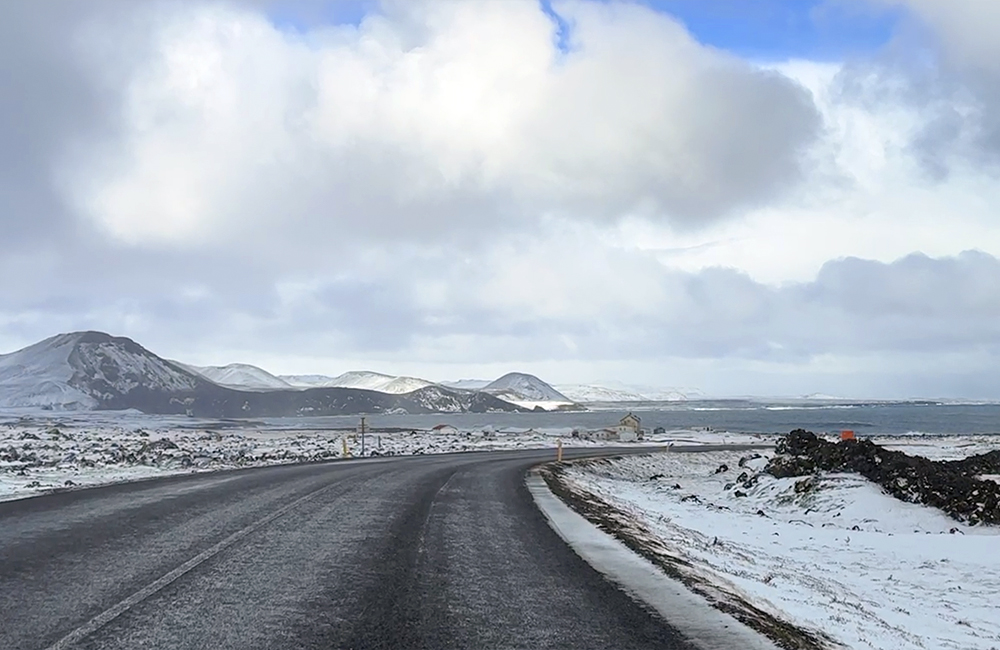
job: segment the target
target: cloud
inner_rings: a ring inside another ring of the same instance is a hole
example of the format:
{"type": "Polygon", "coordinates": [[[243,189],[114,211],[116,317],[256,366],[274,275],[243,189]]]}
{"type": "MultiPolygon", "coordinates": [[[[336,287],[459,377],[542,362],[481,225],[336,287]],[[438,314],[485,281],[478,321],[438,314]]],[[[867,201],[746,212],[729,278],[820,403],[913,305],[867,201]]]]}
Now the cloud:
{"type": "MultiPolygon", "coordinates": [[[[802,150],[814,138],[820,122],[807,92],[786,77],[697,44],[674,20],[639,5],[568,1],[554,6],[570,29],[568,52],[557,47],[555,23],[536,1],[388,3],[358,25],[293,32],[279,30],[260,12],[234,5],[160,5],[142,55],[92,46],[88,59],[103,69],[108,60],[137,60],[120,90],[121,132],[67,158],[63,170],[72,207],[124,243],[177,245],[291,239],[299,246],[322,238],[327,245],[347,236],[423,239],[459,232],[530,225],[550,213],[599,222],[639,213],[688,227],[725,216],[738,207],[766,202],[798,179],[802,150]]],[[[92,41],[115,42],[117,23],[91,30],[92,41]]]]}
{"type": "Polygon", "coordinates": [[[988,0],[872,0],[873,4],[902,6],[909,11],[909,21],[903,23],[893,43],[877,59],[855,61],[845,76],[845,91],[870,103],[891,99],[920,111],[922,124],[913,141],[913,150],[931,177],[939,179],[965,165],[988,167],[995,176],[1000,170],[1000,63],[1000,46],[994,36],[1000,28],[1000,6],[988,0]]]}
{"type": "Polygon", "coordinates": [[[987,10],[964,4],[947,17],[917,0],[909,4],[921,21],[875,57],[823,64],[805,61],[752,64],[698,43],[671,17],[635,3],[555,2],[565,33],[536,2],[385,2],[351,25],[274,25],[265,2],[79,3],[52,17],[31,5],[18,6],[0,28],[0,54],[19,65],[0,68],[0,154],[0,276],[17,280],[0,283],[0,351],[62,331],[91,328],[132,336],[157,352],[196,363],[257,362],[275,371],[336,372],[362,366],[440,378],[523,369],[562,381],[613,379],[700,386],[718,393],[805,392],[892,394],[996,394],[1000,236],[994,220],[1000,187],[990,161],[994,68],[987,10]]]}
{"type": "Polygon", "coordinates": [[[152,257],[141,253],[89,267],[73,257],[52,261],[43,282],[45,291],[6,285],[0,295],[9,334],[20,315],[24,336],[41,328],[75,329],[86,325],[126,333],[173,356],[227,355],[240,361],[240,350],[276,355],[309,353],[317,358],[439,364],[561,361],[594,363],[680,359],[769,364],[776,367],[808,364],[825,356],[982,354],[994,359],[1000,352],[1000,261],[990,254],[972,251],[939,259],[916,253],[888,263],[851,257],[826,262],[812,279],[778,285],[764,283],[735,268],[713,267],[688,272],[661,264],[656,253],[613,245],[613,231],[568,221],[551,223],[531,235],[510,235],[468,252],[384,244],[343,256],[328,274],[311,273],[297,278],[241,265],[238,260],[152,257]]]}
{"type": "Polygon", "coordinates": [[[67,140],[81,133],[110,132],[113,128],[107,118],[112,101],[100,88],[90,83],[74,51],[74,34],[90,13],[99,15],[108,8],[106,2],[62,6],[56,13],[33,3],[18,3],[4,8],[4,19],[0,22],[0,86],[3,90],[0,108],[0,227],[6,247],[34,243],[43,233],[50,237],[64,233],[72,219],[55,189],[52,174],[53,161],[63,151],[67,140]]]}

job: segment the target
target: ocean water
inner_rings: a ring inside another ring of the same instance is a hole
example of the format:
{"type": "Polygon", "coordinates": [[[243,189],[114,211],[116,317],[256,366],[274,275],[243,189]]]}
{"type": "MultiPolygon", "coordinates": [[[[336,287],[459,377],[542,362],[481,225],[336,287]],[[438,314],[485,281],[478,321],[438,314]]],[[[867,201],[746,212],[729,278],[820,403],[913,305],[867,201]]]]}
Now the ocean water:
{"type": "MultiPolygon", "coordinates": [[[[439,424],[450,424],[464,430],[474,430],[490,426],[496,429],[520,429],[569,430],[579,428],[595,429],[615,425],[622,416],[631,411],[640,416],[645,430],[662,427],[668,430],[710,429],[738,433],[783,434],[799,427],[819,433],[834,433],[846,429],[854,430],[858,436],[887,435],[952,435],[975,434],[1000,435],[1000,403],[973,403],[924,401],[864,402],[729,400],[702,400],[681,402],[609,403],[590,406],[589,410],[573,412],[403,415],[367,415],[366,422],[373,431],[427,429],[439,424]]],[[[31,422],[40,426],[71,424],[78,426],[95,425],[130,428],[237,429],[252,428],[262,430],[349,430],[357,427],[360,416],[261,418],[246,420],[223,420],[147,415],[134,411],[51,412],[35,411],[0,412],[0,425],[31,422]]]]}
{"type": "MultiPolygon", "coordinates": [[[[663,427],[668,430],[709,428],[717,430],[744,433],[786,433],[799,427],[819,433],[852,429],[859,436],[884,435],[919,435],[1000,434],[1000,404],[921,401],[893,402],[774,402],[742,400],[706,400],[682,402],[601,404],[583,412],[403,415],[372,415],[366,417],[367,425],[377,429],[426,429],[438,424],[450,424],[462,429],[474,429],[489,426],[500,428],[569,429],[579,427],[592,429],[616,424],[619,418],[631,411],[642,417],[643,428],[663,427]]],[[[279,418],[266,420],[267,424],[276,428],[342,429],[355,427],[360,420],[356,415],[312,418],[279,418]]]]}

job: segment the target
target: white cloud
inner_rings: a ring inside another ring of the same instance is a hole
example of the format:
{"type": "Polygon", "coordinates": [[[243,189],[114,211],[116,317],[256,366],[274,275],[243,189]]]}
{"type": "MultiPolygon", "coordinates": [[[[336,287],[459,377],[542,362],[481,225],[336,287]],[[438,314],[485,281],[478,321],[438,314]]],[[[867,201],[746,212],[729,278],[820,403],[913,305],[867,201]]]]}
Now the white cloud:
{"type": "MultiPolygon", "coordinates": [[[[646,219],[625,220],[620,226],[616,244],[655,252],[667,266],[693,271],[714,266],[741,268],[758,281],[774,284],[812,280],[826,261],[849,256],[889,262],[916,251],[936,257],[957,255],[970,247],[1000,256],[1000,231],[996,227],[996,205],[1000,204],[1000,181],[990,168],[958,155],[948,161],[950,172],[942,177],[930,173],[923,163],[918,145],[927,123],[935,118],[936,107],[911,103],[891,92],[875,103],[868,91],[857,91],[857,69],[798,61],[778,66],[812,91],[823,119],[822,134],[806,154],[811,163],[802,184],[764,207],[746,210],[739,218],[713,223],[697,231],[683,231],[646,219]]],[[[864,81],[879,86],[879,75],[864,81]]]]}
{"type": "MultiPolygon", "coordinates": [[[[279,31],[260,13],[227,5],[171,5],[160,9],[150,40],[122,91],[122,134],[95,147],[90,157],[75,156],[67,163],[73,204],[116,237],[130,243],[226,242],[254,235],[275,245],[275,233],[299,243],[344,232],[383,237],[422,237],[500,222],[508,226],[535,223],[542,215],[553,212],[574,218],[614,220],[633,212],[687,226],[722,216],[738,206],[765,201],[797,179],[800,149],[812,138],[818,123],[807,93],[781,74],[763,70],[695,42],[678,23],[641,5],[567,2],[555,7],[572,27],[571,49],[561,53],[555,42],[556,26],[535,1],[431,2],[390,4],[355,27],[316,29],[303,36],[279,31]]],[[[131,52],[111,52],[104,56],[128,57],[131,52]]]]}

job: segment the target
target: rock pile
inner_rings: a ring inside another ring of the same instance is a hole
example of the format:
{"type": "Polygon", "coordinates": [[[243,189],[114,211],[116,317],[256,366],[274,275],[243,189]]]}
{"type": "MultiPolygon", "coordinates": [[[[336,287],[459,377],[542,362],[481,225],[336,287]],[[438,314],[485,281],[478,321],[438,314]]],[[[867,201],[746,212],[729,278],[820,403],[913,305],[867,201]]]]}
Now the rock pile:
{"type": "Polygon", "coordinates": [[[886,449],[868,440],[845,440],[835,443],[824,440],[805,430],[797,429],[778,441],[775,456],[768,464],[764,471],[778,478],[810,475],[823,471],[857,473],[876,483],[893,496],[907,502],[924,504],[938,508],[957,520],[975,524],[1000,524],[1000,483],[977,478],[983,474],[1000,474],[1000,450],[955,461],[935,461],[886,449]]]}

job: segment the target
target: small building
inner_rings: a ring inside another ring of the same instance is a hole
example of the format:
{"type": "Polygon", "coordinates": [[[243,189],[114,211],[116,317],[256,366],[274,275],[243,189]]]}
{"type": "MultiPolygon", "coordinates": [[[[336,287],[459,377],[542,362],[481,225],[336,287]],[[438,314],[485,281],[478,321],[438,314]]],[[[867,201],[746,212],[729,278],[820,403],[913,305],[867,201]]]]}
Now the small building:
{"type": "Polygon", "coordinates": [[[432,427],[432,432],[437,433],[451,435],[459,434],[459,430],[455,427],[449,424],[439,424],[432,427]]]}
{"type": "Polygon", "coordinates": [[[641,418],[630,412],[621,419],[618,428],[620,430],[629,429],[637,435],[641,429],[641,418]]]}
{"type": "Polygon", "coordinates": [[[619,430],[612,428],[604,428],[606,429],[601,429],[591,432],[593,440],[619,440],[619,430]]]}
{"type": "Polygon", "coordinates": [[[592,430],[579,429],[574,431],[575,437],[593,441],[600,441],[617,440],[619,435],[617,429],[607,428],[602,429],[592,430]]]}
{"type": "Polygon", "coordinates": [[[664,427],[660,426],[659,427],[655,427],[653,430],[653,434],[656,435],[665,435],[666,431],[664,427]]]}

